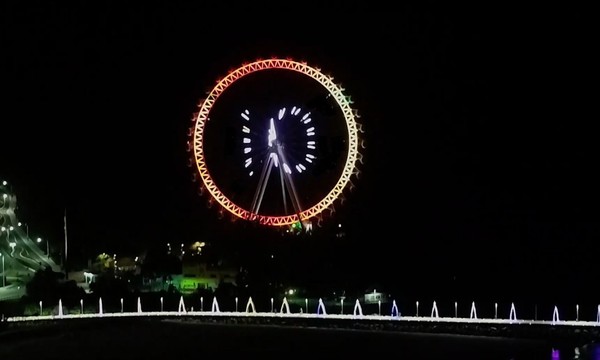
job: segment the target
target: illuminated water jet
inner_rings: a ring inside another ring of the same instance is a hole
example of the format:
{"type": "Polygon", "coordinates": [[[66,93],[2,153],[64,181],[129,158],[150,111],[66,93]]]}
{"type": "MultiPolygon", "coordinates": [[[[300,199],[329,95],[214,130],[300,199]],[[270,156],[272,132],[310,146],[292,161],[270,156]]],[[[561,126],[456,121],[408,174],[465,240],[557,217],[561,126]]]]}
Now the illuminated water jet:
{"type": "Polygon", "coordinates": [[[432,309],[431,313],[431,317],[439,318],[439,315],[437,306],[435,301],[433,301],[432,309]]]}
{"type": "Polygon", "coordinates": [[[250,296],[246,305],[245,312],[248,313],[250,312],[250,308],[251,309],[251,313],[256,313],[256,311],[255,306],[251,297],[250,296]]]}
{"type": "Polygon", "coordinates": [[[475,303],[473,300],[470,312],[470,319],[477,319],[477,314],[475,304],[475,303]]]}
{"type": "Polygon", "coordinates": [[[284,298],[281,306],[280,313],[284,314],[284,308],[286,311],[285,313],[289,314],[291,313],[288,302],[285,296],[284,298]]]}
{"type": "Polygon", "coordinates": [[[317,310],[317,314],[320,315],[327,315],[325,307],[323,302],[321,298],[319,298],[318,306],[317,310]]]}
{"type": "Polygon", "coordinates": [[[353,311],[353,315],[355,316],[360,315],[358,316],[363,316],[363,313],[362,308],[358,299],[357,299],[355,303],[355,305],[353,311]]]}

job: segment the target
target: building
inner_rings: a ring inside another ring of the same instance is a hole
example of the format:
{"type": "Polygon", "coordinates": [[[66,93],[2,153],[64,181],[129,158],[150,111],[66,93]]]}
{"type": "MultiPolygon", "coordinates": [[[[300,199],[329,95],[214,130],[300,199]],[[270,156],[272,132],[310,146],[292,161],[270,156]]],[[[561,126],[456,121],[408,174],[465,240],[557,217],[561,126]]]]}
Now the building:
{"type": "Polygon", "coordinates": [[[203,260],[201,256],[192,256],[182,258],[182,274],[173,277],[173,283],[178,290],[184,294],[188,294],[193,293],[199,290],[216,290],[221,283],[227,283],[236,286],[236,280],[238,273],[238,269],[231,266],[227,266],[220,263],[213,264],[203,260]]]}

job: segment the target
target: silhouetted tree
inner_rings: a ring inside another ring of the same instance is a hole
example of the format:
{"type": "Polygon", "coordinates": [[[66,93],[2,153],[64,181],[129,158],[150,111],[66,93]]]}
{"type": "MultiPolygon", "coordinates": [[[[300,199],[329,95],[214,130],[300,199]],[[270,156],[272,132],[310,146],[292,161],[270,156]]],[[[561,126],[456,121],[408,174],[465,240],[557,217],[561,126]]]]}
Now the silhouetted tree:
{"type": "Polygon", "coordinates": [[[117,298],[125,296],[129,293],[129,288],[128,284],[126,280],[121,278],[115,278],[111,273],[105,273],[107,274],[102,274],[96,277],[95,281],[90,284],[90,291],[95,295],[100,297],[113,298],[117,298]]]}
{"type": "Polygon", "coordinates": [[[41,269],[36,272],[33,277],[26,285],[26,295],[33,300],[47,302],[52,302],[56,303],[60,297],[60,281],[64,278],[64,274],[53,271],[51,268],[47,267],[48,268],[41,269]]]}
{"type": "Polygon", "coordinates": [[[26,295],[29,300],[33,302],[41,301],[47,304],[58,304],[58,300],[62,300],[63,304],[72,306],[76,304],[85,296],[85,292],[82,288],[78,287],[75,281],[64,281],[64,273],[54,272],[50,267],[38,270],[30,281],[26,285],[26,295]]]}

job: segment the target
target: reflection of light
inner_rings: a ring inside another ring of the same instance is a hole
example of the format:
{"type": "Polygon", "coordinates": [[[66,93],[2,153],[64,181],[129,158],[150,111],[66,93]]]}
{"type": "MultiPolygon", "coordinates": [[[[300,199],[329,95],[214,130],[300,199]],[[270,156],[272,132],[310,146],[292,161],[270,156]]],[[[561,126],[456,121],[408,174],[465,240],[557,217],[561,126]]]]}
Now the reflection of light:
{"type": "Polygon", "coordinates": [[[593,346],[592,355],[591,359],[598,360],[600,360],[600,344],[595,344],[591,346],[593,346]]]}

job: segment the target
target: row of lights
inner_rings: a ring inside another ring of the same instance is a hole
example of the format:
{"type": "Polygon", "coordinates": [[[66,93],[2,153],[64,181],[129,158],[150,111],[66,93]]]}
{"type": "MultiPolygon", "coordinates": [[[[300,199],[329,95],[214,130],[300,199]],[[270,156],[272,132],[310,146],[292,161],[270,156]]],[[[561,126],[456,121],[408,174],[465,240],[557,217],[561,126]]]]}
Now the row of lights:
{"type": "MultiPolygon", "coordinates": [[[[5,256],[1,253],[0,252],[0,257],[2,260],[2,287],[6,286],[5,265],[5,256]]],[[[7,230],[4,226],[1,228],[2,232],[9,230],[9,231],[13,229],[12,225],[7,230]]],[[[10,246],[14,251],[14,246],[16,246],[16,243],[9,242],[10,246]]],[[[2,196],[4,200],[9,196],[6,193],[2,196]]],[[[6,186],[7,185],[7,181],[3,181],[1,185],[6,186]]]]}

